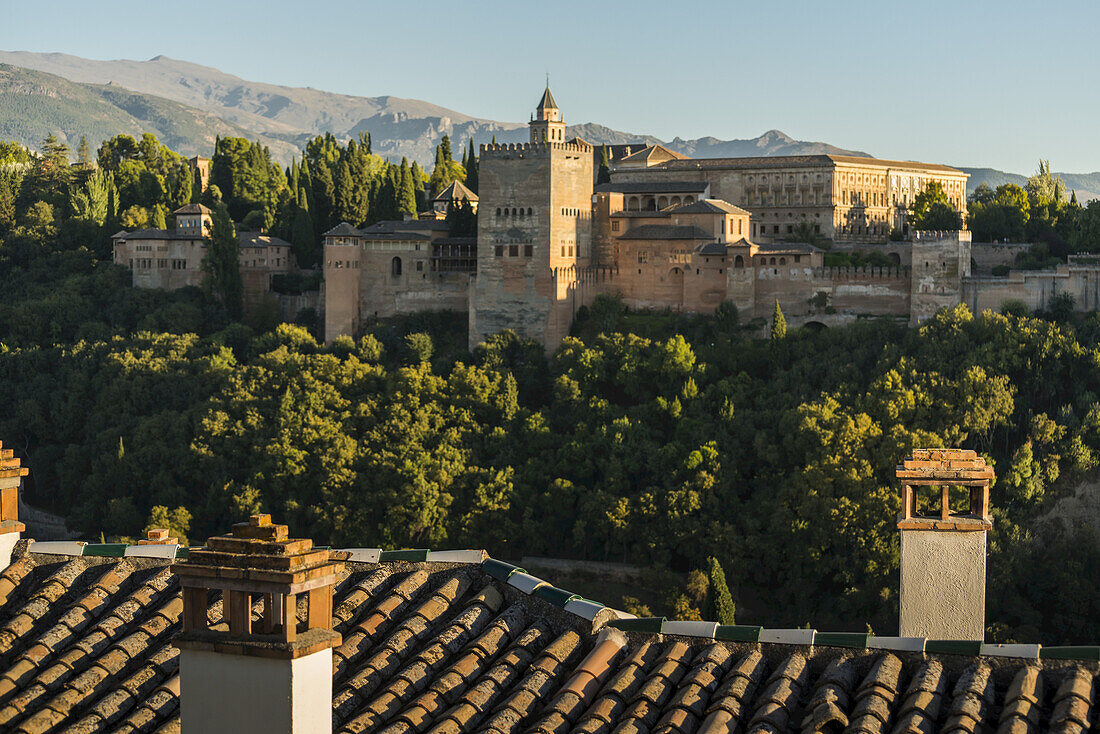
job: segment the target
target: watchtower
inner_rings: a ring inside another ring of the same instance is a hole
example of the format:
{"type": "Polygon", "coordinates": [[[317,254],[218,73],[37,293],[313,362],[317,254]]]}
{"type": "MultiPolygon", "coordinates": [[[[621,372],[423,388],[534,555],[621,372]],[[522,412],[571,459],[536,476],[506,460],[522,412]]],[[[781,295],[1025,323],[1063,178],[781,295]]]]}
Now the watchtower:
{"type": "Polygon", "coordinates": [[[914,449],[912,456],[897,467],[896,476],[900,484],[901,504],[898,525],[901,535],[900,635],[926,638],[980,640],[984,638],[984,616],[987,532],[993,527],[989,511],[989,488],[994,472],[974,451],[956,449],[914,449]],[[920,500],[923,492],[926,496],[925,503],[920,500]]]}
{"type": "Polygon", "coordinates": [[[253,515],[249,522],[234,525],[231,535],[210,538],[204,548],[191,550],[187,558],[171,566],[181,583],[183,597],[182,632],[174,642],[180,650],[181,731],[269,734],[297,734],[331,729],[332,681],[332,648],[341,644],[341,636],[332,630],[332,591],[343,564],[332,561],[328,550],[315,550],[310,539],[289,539],[287,525],[273,525],[269,515],[253,515]],[[214,589],[222,592],[222,621],[211,626],[209,604],[214,589]],[[299,621],[298,598],[305,594],[305,621],[299,621]],[[259,608],[259,620],[253,621],[254,601],[259,608]]]}
{"type": "Polygon", "coordinates": [[[532,118],[529,123],[530,133],[530,142],[534,144],[550,142],[562,143],[565,139],[565,124],[558,107],[548,86],[547,86],[532,118]]]}

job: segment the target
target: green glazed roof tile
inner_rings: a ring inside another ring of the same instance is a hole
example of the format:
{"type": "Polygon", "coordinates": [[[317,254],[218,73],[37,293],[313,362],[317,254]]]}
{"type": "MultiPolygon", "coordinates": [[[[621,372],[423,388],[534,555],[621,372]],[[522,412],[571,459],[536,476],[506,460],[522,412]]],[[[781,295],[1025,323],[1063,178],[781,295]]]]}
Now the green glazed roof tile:
{"type": "Polygon", "coordinates": [[[814,644],[826,646],[865,649],[870,635],[867,633],[839,633],[817,632],[814,638],[814,644]]]}
{"type": "Polygon", "coordinates": [[[609,622],[607,626],[616,628],[625,631],[643,632],[656,634],[661,632],[666,618],[664,617],[653,617],[651,618],[619,619],[609,622]]]}
{"type": "Polygon", "coordinates": [[[719,625],[716,630],[715,635],[715,639],[730,641],[745,642],[758,642],[762,628],[761,626],[735,625],[719,625]]]}
{"type": "Polygon", "coordinates": [[[1040,659],[1070,659],[1081,660],[1100,661],[1100,646],[1051,646],[1053,647],[1041,646],[1039,653],[1040,659]]]}
{"type": "Polygon", "coordinates": [[[124,556],[128,544],[122,543],[107,543],[105,544],[88,544],[83,547],[82,556],[118,557],[120,558],[124,556]]]}
{"type": "Polygon", "coordinates": [[[422,562],[426,561],[428,549],[405,549],[403,550],[383,550],[380,555],[380,561],[403,561],[422,562]]]}
{"type": "Polygon", "coordinates": [[[482,562],[482,570],[497,580],[506,583],[508,579],[513,573],[520,572],[525,572],[525,570],[514,565],[494,559],[489,558],[482,562]]]}
{"type": "Polygon", "coordinates": [[[981,653],[982,641],[960,640],[934,640],[928,639],[925,645],[925,653],[949,654],[971,656],[977,656],[981,653]]]}
{"type": "Polygon", "coordinates": [[[580,598],[578,594],[552,586],[548,585],[536,588],[532,593],[533,596],[542,598],[558,607],[563,607],[570,601],[574,599],[580,598]]]}

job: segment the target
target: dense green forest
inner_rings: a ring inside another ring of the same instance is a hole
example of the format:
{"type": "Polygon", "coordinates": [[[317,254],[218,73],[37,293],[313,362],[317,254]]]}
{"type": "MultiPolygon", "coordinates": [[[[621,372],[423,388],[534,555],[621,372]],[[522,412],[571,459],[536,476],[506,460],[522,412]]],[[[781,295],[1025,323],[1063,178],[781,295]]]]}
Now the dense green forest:
{"type": "MultiPolygon", "coordinates": [[[[1100,638],[1100,594],[1093,583],[1100,559],[1095,517],[1053,517],[1056,502],[1095,474],[1100,447],[1100,318],[1095,314],[971,314],[963,307],[942,312],[916,330],[884,318],[820,332],[774,329],[770,340],[755,339],[728,306],[712,317],[629,313],[614,299],[600,298],[550,359],[538,345],[504,331],[469,354],[461,314],[421,314],[378,324],[362,337],[320,344],[306,329],[288,324],[266,332],[232,320],[221,302],[195,289],[169,293],[135,291],[98,248],[119,211],[155,209],[186,197],[175,158],[146,140],[145,151],[111,157],[116,145],[99,149],[99,167],[62,164],[63,150],[36,156],[0,148],[0,391],[0,438],[21,451],[32,472],[27,498],[92,537],[134,536],[150,523],[167,524],[196,542],[261,509],[322,544],[397,547],[482,547],[508,560],[530,554],[621,561],[648,567],[673,590],[653,610],[691,617],[723,605],[696,606],[698,578],[726,578],[741,622],[889,632],[896,627],[898,547],[893,467],[914,447],[958,446],[976,449],[995,466],[987,612],[990,641],[1093,642],[1100,638]],[[138,199],[139,185],[144,175],[155,197],[138,199]],[[123,160],[142,163],[136,176],[123,170],[123,160]]],[[[280,216],[280,201],[302,202],[302,168],[315,175],[311,155],[343,160],[352,144],[332,147],[323,137],[298,169],[298,195],[288,196],[296,173],[271,168],[252,145],[222,145],[214,164],[223,207],[237,216],[280,216]]]]}

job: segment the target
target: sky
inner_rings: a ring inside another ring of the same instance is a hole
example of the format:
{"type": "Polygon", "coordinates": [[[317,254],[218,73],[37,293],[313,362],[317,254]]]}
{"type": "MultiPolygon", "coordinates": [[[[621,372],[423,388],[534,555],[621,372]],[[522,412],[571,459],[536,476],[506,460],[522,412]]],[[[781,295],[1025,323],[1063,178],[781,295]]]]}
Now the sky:
{"type": "Polygon", "coordinates": [[[421,99],[478,117],[525,122],[541,94],[546,74],[567,123],[596,122],[618,130],[670,138],[751,138],[775,128],[799,140],[821,141],[883,157],[1033,173],[1040,158],[1050,159],[1054,171],[1100,172],[1100,46],[1095,41],[1100,22],[1100,1],[934,0],[714,2],[574,2],[567,0],[458,3],[434,2],[192,0],[186,4],[108,0],[52,0],[47,4],[16,0],[0,0],[0,49],[66,53],[96,59],[147,59],[161,54],[210,66],[249,80],[366,96],[388,95],[421,99]]]}

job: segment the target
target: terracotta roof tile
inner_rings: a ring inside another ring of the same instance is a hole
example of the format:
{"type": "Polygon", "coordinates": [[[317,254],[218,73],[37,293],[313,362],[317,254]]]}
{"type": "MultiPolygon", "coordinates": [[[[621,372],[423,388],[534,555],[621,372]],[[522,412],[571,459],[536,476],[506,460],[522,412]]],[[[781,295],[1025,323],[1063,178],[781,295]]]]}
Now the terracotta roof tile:
{"type": "MultiPolygon", "coordinates": [[[[557,596],[532,597],[481,570],[480,565],[399,560],[378,563],[350,562],[336,589],[332,621],[346,641],[333,652],[335,730],[378,733],[571,731],[604,734],[615,732],[837,731],[868,732],[978,731],[1025,732],[1086,730],[1096,719],[1095,671],[1059,660],[974,657],[968,668],[953,657],[950,670],[933,654],[858,649],[811,648],[659,635],[658,619],[650,630],[598,636],[599,624],[563,610],[557,596]]],[[[7,602],[0,607],[0,731],[146,732],[179,730],[178,654],[170,644],[180,617],[180,590],[161,560],[70,558],[33,554],[17,557],[0,579],[7,602]]],[[[208,620],[223,624],[220,593],[209,592],[208,620]]]]}

